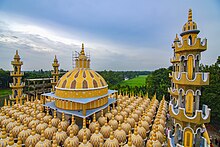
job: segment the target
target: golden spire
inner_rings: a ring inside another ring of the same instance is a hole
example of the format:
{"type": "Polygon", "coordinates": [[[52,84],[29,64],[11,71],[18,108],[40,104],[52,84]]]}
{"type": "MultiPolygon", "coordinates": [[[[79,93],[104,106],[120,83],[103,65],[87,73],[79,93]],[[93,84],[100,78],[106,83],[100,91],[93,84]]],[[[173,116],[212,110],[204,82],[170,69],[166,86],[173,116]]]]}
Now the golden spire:
{"type": "Polygon", "coordinates": [[[56,110],[54,110],[54,118],[56,118],[56,110]]]}
{"type": "Polygon", "coordinates": [[[72,123],[70,124],[74,125],[75,123],[74,115],[72,115],[72,123]]]}
{"type": "Polygon", "coordinates": [[[41,130],[41,139],[40,139],[42,143],[45,139],[45,137],[44,132],[45,131],[41,130]]]}
{"type": "Polygon", "coordinates": [[[70,138],[73,138],[74,136],[73,132],[73,128],[71,126],[70,131],[70,138]]]}
{"type": "Polygon", "coordinates": [[[137,124],[135,123],[134,131],[134,135],[138,135],[137,124]]]}
{"type": "Polygon", "coordinates": [[[22,141],[20,137],[18,137],[17,146],[15,147],[22,147],[22,141]]]}
{"type": "Polygon", "coordinates": [[[96,114],[94,112],[93,117],[93,121],[95,124],[96,120],[96,114]]]}
{"type": "Polygon", "coordinates": [[[85,55],[84,48],[84,43],[82,43],[82,49],[80,53],[81,55],[85,55]]]}
{"type": "Polygon", "coordinates": [[[56,55],[55,54],[54,61],[54,62],[58,62],[56,55]]]}
{"type": "Polygon", "coordinates": [[[54,133],[52,140],[53,144],[52,142],[52,147],[57,147],[58,146],[56,138],[56,134],[54,133]]]}
{"type": "Polygon", "coordinates": [[[83,129],[86,129],[86,118],[83,118],[83,129]]]}
{"type": "Polygon", "coordinates": [[[114,136],[112,127],[111,125],[110,134],[110,140],[113,140],[114,138],[114,136]]]}
{"type": "Polygon", "coordinates": [[[7,137],[6,133],[6,129],[4,124],[2,128],[2,129],[1,133],[2,131],[1,136],[1,138],[4,139],[7,137]]]}
{"type": "Polygon", "coordinates": [[[188,16],[188,22],[192,21],[192,9],[189,9],[188,16]]]}
{"type": "Polygon", "coordinates": [[[86,130],[84,130],[83,139],[83,144],[86,144],[87,143],[87,139],[86,130]]]}
{"type": "Polygon", "coordinates": [[[65,121],[64,111],[62,114],[62,121],[65,121]]]}
{"type": "Polygon", "coordinates": [[[7,106],[7,100],[5,98],[4,105],[5,106],[7,106]]]}
{"type": "Polygon", "coordinates": [[[128,139],[128,143],[127,143],[129,147],[133,146],[132,145],[131,136],[131,131],[129,131],[128,139]]]}
{"type": "Polygon", "coordinates": [[[99,132],[99,127],[97,126],[99,126],[97,122],[95,125],[95,133],[98,134],[99,132]]]}
{"type": "Polygon", "coordinates": [[[33,137],[36,133],[35,128],[35,125],[32,125],[32,129],[31,134],[33,137]]]}

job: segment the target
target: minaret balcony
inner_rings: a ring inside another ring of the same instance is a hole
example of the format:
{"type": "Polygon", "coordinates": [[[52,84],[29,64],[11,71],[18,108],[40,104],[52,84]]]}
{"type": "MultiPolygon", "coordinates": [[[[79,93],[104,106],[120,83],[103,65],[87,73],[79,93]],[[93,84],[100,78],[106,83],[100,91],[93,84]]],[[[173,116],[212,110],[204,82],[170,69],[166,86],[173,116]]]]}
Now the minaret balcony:
{"type": "Polygon", "coordinates": [[[52,76],[59,76],[59,72],[51,72],[52,76]]]}
{"type": "Polygon", "coordinates": [[[195,73],[194,79],[190,80],[188,77],[188,73],[186,72],[172,72],[172,77],[173,83],[183,85],[189,85],[198,86],[205,85],[209,85],[209,73],[199,72],[195,73]]]}
{"type": "Polygon", "coordinates": [[[24,76],[24,72],[19,72],[21,73],[16,72],[12,71],[14,72],[10,72],[10,76],[15,77],[20,77],[24,76]]]}
{"type": "Polygon", "coordinates": [[[175,53],[190,51],[190,52],[194,51],[198,51],[201,52],[206,50],[207,48],[207,39],[203,39],[201,42],[201,38],[196,38],[194,44],[190,45],[188,41],[189,40],[183,40],[183,43],[180,43],[176,42],[175,45],[175,53]]]}
{"type": "Polygon", "coordinates": [[[170,62],[173,63],[177,63],[181,61],[177,58],[175,57],[174,57],[172,58],[170,58],[170,62]]]}
{"type": "Polygon", "coordinates": [[[174,89],[170,87],[169,89],[168,87],[168,92],[169,92],[171,96],[177,97],[179,94],[177,89],[174,89]]]}
{"type": "Polygon", "coordinates": [[[200,124],[209,123],[210,121],[210,113],[211,109],[210,108],[209,109],[207,105],[203,105],[202,110],[196,110],[193,116],[187,116],[185,109],[186,108],[182,108],[177,105],[179,104],[172,104],[172,100],[169,105],[169,110],[171,117],[172,117],[180,121],[184,122],[188,122],[196,124],[200,124]]]}
{"type": "Polygon", "coordinates": [[[11,64],[14,65],[18,65],[19,66],[23,65],[23,62],[21,61],[11,61],[11,64]]]}
{"type": "Polygon", "coordinates": [[[23,82],[19,83],[21,84],[15,83],[17,84],[11,83],[8,85],[12,88],[21,88],[25,87],[25,83],[23,82]]]}

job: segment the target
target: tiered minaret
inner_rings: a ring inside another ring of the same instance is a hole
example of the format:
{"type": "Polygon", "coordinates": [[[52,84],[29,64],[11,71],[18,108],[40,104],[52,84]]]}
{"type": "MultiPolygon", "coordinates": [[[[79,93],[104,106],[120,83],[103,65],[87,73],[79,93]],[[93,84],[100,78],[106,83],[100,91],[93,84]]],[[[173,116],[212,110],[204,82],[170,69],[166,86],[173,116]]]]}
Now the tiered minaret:
{"type": "Polygon", "coordinates": [[[171,96],[171,100],[169,106],[169,110],[170,114],[174,121],[175,130],[169,132],[168,140],[169,146],[182,146],[186,147],[199,146],[209,146],[210,142],[206,129],[204,124],[210,122],[210,109],[205,105],[201,106],[199,102],[201,95],[201,86],[209,84],[209,73],[205,73],[200,71],[199,66],[201,58],[201,53],[207,49],[207,39],[202,39],[197,37],[200,31],[197,29],[197,25],[192,19],[192,11],[190,8],[188,16],[188,22],[185,23],[182,30],[181,37],[181,42],[177,34],[172,47],[174,51],[174,57],[170,60],[173,65],[173,71],[171,76],[170,74],[171,82],[171,86],[169,90],[171,96]]]}
{"type": "Polygon", "coordinates": [[[10,95],[10,100],[16,100],[16,104],[18,104],[19,99],[20,101],[26,96],[23,93],[23,89],[25,85],[25,84],[26,83],[22,82],[22,78],[24,75],[23,71],[22,73],[21,70],[21,66],[24,64],[22,63],[24,62],[20,61],[20,57],[18,53],[18,50],[16,50],[16,55],[15,53],[14,60],[10,62],[13,66],[13,70],[10,75],[13,79],[13,83],[10,83],[10,87],[12,90],[12,95],[10,95]]]}
{"type": "Polygon", "coordinates": [[[59,68],[58,70],[59,66],[59,65],[56,55],[55,56],[54,61],[52,65],[53,67],[53,69],[52,74],[51,72],[53,78],[51,82],[52,84],[52,92],[56,91],[55,90],[55,87],[59,79],[59,68]]]}

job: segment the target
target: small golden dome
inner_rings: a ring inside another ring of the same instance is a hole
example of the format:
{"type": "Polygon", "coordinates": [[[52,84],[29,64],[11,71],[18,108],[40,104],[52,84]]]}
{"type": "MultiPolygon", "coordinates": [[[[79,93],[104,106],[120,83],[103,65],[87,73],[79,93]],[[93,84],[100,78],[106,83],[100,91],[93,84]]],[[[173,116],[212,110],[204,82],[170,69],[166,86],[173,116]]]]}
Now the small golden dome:
{"type": "Polygon", "coordinates": [[[52,120],[51,121],[51,122],[54,127],[58,127],[58,125],[60,121],[59,117],[58,119],[57,117],[57,113],[55,109],[54,111],[54,116],[52,120]]]}
{"type": "Polygon", "coordinates": [[[21,120],[23,124],[25,120],[28,125],[33,119],[33,117],[29,115],[28,115],[22,120],[21,120]]]}
{"type": "Polygon", "coordinates": [[[22,113],[23,114],[19,115],[19,119],[22,121],[23,120],[27,117],[28,117],[28,115],[24,113],[24,109],[21,109],[22,113]]]}
{"type": "Polygon", "coordinates": [[[29,128],[28,130],[27,123],[28,122],[24,121],[24,128],[18,135],[18,136],[21,140],[23,143],[24,143],[27,138],[27,137],[31,135],[31,131],[29,128]]]}
{"type": "Polygon", "coordinates": [[[34,125],[37,126],[40,122],[36,117],[36,111],[34,114],[34,118],[33,119],[28,125],[29,128],[31,128],[33,124],[34,125]]]}
{"type": "Polygon", "coordinates": [[[62,130],[61,125],[59,122],[58,129],[58,130],[55,135],[56,137],[57,143],[59,144],[61,144],[59,143],[64,144],[65,139],[66,141],[67,136],[66,132],[62,130]]]}
{"type": "Polygon", "coordinates": [[[102,126],[105,124],[105,118],[103,112],[103,110],[101,110],[101,115],[98,119],[98,121],[101,127],[102,126]]]}
{"type": "Polygon", "coordinates": [[[15,147],[22,147],[22,142],[20,137],[18,137],[17,146],[15,147]]]}
{"type": "Polygon", "coordinates": [[[49,109],[47,107],[46,116],[43,117],[43,121],[46,123],[49,123],[49,119],[52,119],[52,117],[53,116],[49,115],[49,109]]]}
{"type": "Polygon", "coordinates": [[[52,142],[52,147],[60,147],[57,142],[55,133],[51,136],[53,136],[52,139],[53,137],[52,142]]]}
{"type": "Polygon", "coordinates": [[[145,129],[142,125],[141,121],[139,121],[138,124],[137,130],[139,135],[141,136],[144,141],[147,137],[147,133],[145,129]]]}
{"type": "Polygon", "coordinates": [[[32,129],[31,134],[26,140],[25,142],[25,146],[29,147],[29,146],[33,145],[31,146],[35,146],[38,141],[40,140],[41,136],[38,134],[36,134],[35,127],[35,125],[32,125],[32,129]]]}
{"type": "Polygon", "coordinates": [[[94,135],[93,133],[90,139],[91,144],[95,147],[99,147],[101,141],[103,141],[103,136],[99,131],[99,126],[97,122],[96,124],[95,131],[94,135]]]}
{"type": "Polygon", "coordinates": [[[83,138],[83,142],[78,146],[81,147],[93,147],[93,145],[89,142],[87,140],[87,132],[88,131],[84,130],[83,138]]]}
{"type": "Polygon", "coordinates": [[[117,139],[115,138],[114,137],[113,130],[111,127],[110,134],[110,138],[107,139],[104,144],[103,147],[119,147],[119,143],[117,139]]]}
{"type": "Polygon", "coordinates": [[[185,23],[182,30],[184,32],[192,30],[197,30],[197,24],[193,21],[192,20],[192,11],[193,10],[189,9],[188,20],[189,21],[185,23]]]}
{"type": "Polygon", "coordinates": [[[110,129],[112,128],[108,125],[107,118],[106,116],[105,121],[105,125],[101,127],[100,134],[101,132],[104,138],[105,139],[109,138],[110,134],[110,129]]]}
{"type": "Polygon", "coordinates": [[[14,138],[11,132],[9,135],[9,138],[7,147],[16,147],[17,146],[14,142],[14,138]]]}
{"type": "Polygon", "coordinates": [[[115,115],[117,114],[117,110],[115,108],[115,103],[113,103],[113,107],[111,111],[112,114],[115,115]]]}
{"type": "Polygon", "coordinates": [[[2,126],[1,135],[0,144],[2,147],[6,147],[8,142],[8,140],[5,126],[4,125],[2,126]]]}
{"type": "MultiPolygon", "coordinates": [[[[108,110],[106,114],[105,112],[105,117],[106,117],[110,120],[112,118],[112,114],[110,110],[110,106],[108,106],[108,110]]],[[[104,124],[103,123],[103,125],[104,125],[104,124]]]]}
{"type": "Polygon", "coordinates": [[[156,133],[153,133],[153,141],[152,139],[153,143],[153,146],[160,147],[162,147],[162,145],[159,140],[156,139],[156,133]]]}
{"type": "Polygon", "coordinates": [[[124,118],[128,116],[128,112],[126,112],[124,108],[123,108],[121,112],[120,113],[123,117],[124,118]]]}
{"type": "Polygon", "coordinates": [[[72,128],[70,128],[70,136],[66,139],[64,143],[64,147],[68,147],[68,143],[71,147],[78,147],[79,143],[79,138],[78,140],[77,136],[74,135],[74,132],[72,128]]]}
{"type": "Polygon", "coordinates": [[[41,136],[40,141],[39,140],[35,146],[36,147],[51,147],[51,141],[50,141],[47,139],[45,139],[44,133],[43,129],[41,132],[41,136]]]}
{"type": "Polygon", "coordinates": [[[54,133],[57,132],[57,128],[56,128],[53,126],[52,125],[51,120],[49,120],[49,123],[47,128],[46,128],[44,133],[46,138],[50,140],[52,140],[54,133]]]}
{"type": "Polygon", "coordinates": [[[76,124],[75,123],[74,115],[72,115],[72,120],[71,124],[67,129],[67,133],[69,136],[71,128],[73,132],[74,137],[75,136],[78,134],[79,130],[79,126],[76,124]]]}
{"type": "Polygon", "coordinates": [[[43,121],[43,118],[41,118],[40,124],[37,125],[36,130],[36,131],[39,135],[43,129],[44,131],[48,126],[48,124],[43,121]]]}
{"type": "Polygon", "coordinates": [[[115,117],[116,120],[121,122],[122,124],[124,119],[119,110],[118,109],[117,115],[115,117]]]}
{"type": "Polygon", "coordinates": [[[132,128],[131,127],[131,126],[127,121],[127,116],[126,118],[125,116],[124,121],[121,126],[121,127],[125,132],[127,136],[129,132],[132,128]]]}
{"type": "Polygon", "coordinates": [[[37,119],[39,119],[39,120],[45,116],[46,115],[43,111],[43,106],[41,104],[40,108],[40,112],[41,113],[37,114],[37,119]]]}
{"type": "Polygon", "coordinates": [[[135,123],[134,134],[132,134],[131,139],[132,140],[132,144],[133,144],[137,147],[143,147],[144,144],[143,143],[144,141],[140,135],[138,133],[137,126],[135,123]]]}
{"type": "Polygon", "coordinates": [[[98,124],[98,128],[101,126],[99,124],[96,120],[96,114],[94,112],[93,117],[93,121],[94,122],[90,123],[89,128],[92,134],[93,133],[94,133],[96,128],[96,124],[98,124]]]}
{"type": "MultiPolygon", "coordinates": [[[[10,122],[6,125],[6,131],[9,133],[17,124],[17,123],[12,115],[12,118],[10,122]]],[[[8,118],[8,120],[9,120],[9,119],[8,118]]]]}
{"type": "Polygon", "coordinates": [[[128,143],[122,147],[136,147],[132,144],[131,135],[131,131],[129,131],[128,139],[128,143]]]}
{"type": "Polygon", "coordinates": [[[121,122],[119,121],[118,129],[114,131],[114,135],[115,137],[118,141],[120,145],[122,145],[126,143],[126,135],[125,131],[121,128],[121,122]]]}
{"type": "Polygon", "coordinates": [[[11,118],[10,118],[8,113],[6,113],[6,119],[2,120],[1,125],[1,126],[5,125],[3,126],[7,126],[10,122],[15,121],[13,117],[11,118]]]}
{"type": "Polygon", "coordinates": [[[144,117],[141,118],[141,123],[142,125],[146,131],[146,133],[149,133],[150,129],[150,126],[147,120],[146,122],[144,119],[144,117]]]}
{"type": "Polygon", "coordinates": [[[91,135],[91,131],[87,128],[86,127],[86,120],[87,119],[83,118],[83,128],[79,130],[81,131],[78,132],[78,137],[80,142],[84,141],[83,140],[84,131],[86,130],[86,134],[87,140],[89,140],[91,135]]]}
{"type": "Polygon", "coordinates": [[[115,121],[114,115],[113,113],[112,118],[109,122],[108,124],[113,127],[111,128],[114,130],[116,130],[118,127],[118,123],[116,119],[115,121]]]}
{"type": "Polygon", "coordinates": [[[139,120],[139,115],[138,114],[133,112],[132,114],[131,112],[131,116],[135,121],[136,122],[140,121],[139,120]]]}
{"type": "Polygon", "coordinates": [[[19,118],[18,117],[17,122],[16,126],[11,130],[11,134],[12,133],[14,138],[17,138],[19,133],[24,129],[24,127],[21,123],[19,118]]]}
{"type": "Polygon", "coordinates": [[[62,130],[65,131],[67,130],[67,128],[69,125],[68,121],[65,120],[65,116],[63,112],[62,114],[62,121],[60,122],[62,130]]]}
{"type": "Polygon", "coordinates": [[[133,129],[135,125],[135,122],[134,117],[133,119],[130,112],[128,119],[127,117],[127,121],[131,126],[133,129]]]}
{"type": "Polygon", "coordinates": [[[0,125],[1,123],[1,122],[7,118],[4,112],[1,112],[0,115],[0,125]]]}

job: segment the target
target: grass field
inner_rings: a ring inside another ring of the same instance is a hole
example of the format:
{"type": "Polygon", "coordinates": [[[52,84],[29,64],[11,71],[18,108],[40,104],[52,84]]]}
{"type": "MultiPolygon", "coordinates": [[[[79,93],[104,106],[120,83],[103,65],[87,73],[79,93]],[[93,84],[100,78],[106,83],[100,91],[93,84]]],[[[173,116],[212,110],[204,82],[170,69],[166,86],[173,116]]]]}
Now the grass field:
{"type": "Polygon", "coordinates": [[[144,86],[146,83],[146,79],[147,75],[141,75],[137,77],[132,79],[126,80],[125,80],[120,83],[118,83],[122,86],[128,85],[132,87],[139,86],[144,86]]]}
{"type": "Polygon", "coordinates": [[[0,97],[4,97],[10,95],[11,93],[11,89],[0,89],[0,97]]]}

